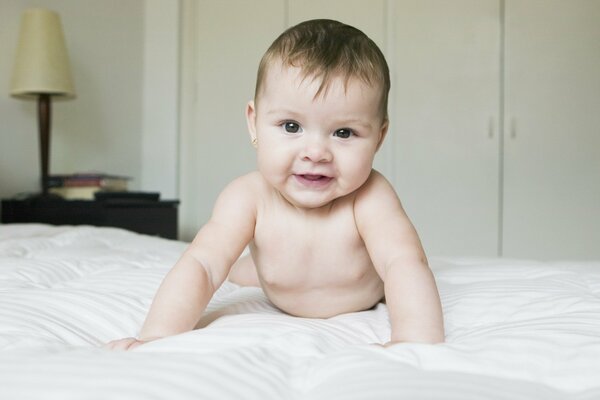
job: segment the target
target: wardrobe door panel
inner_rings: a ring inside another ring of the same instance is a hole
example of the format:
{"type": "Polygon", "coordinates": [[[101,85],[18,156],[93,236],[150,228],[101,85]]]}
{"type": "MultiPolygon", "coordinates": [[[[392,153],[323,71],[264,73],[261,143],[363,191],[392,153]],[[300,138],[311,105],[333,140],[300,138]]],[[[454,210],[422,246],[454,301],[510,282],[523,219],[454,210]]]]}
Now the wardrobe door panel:
{"type": "Polygon", "coordinates": [[[600,2],[595,0],[508,0],[506,4],[506,99],[503,254],[510,257],[587,259],[600,258],[600,2]]]}
{"type": "Polygon", "coordinates": [[[429,255],[467,255],[496,256],[498,249],[499,166],[500,32],[500,17],[499,0],[401,0],[395,2],[393,33],[394,59],[394,109],[391,114],[391,133],[394,137],[396,178],[395,183],[406,210],[416,226],[429,255]]]}
{"type": "Polygon", "coordinates": [[[385,39],[386,31],[385,16],[386,8],[384,0],[372,0],[368,1],[362,0],[289,0],[288,5],[288,24],[291,26],[303,21],[311,19],[333,19],[353,26],[365,32],[383,51],[385,48],[385,39]]]}
{"type": "Polygon", "coordinates": [[[270,44],[285,28],[285,11],[284,2],[280,0],[247,1],[243,0],[200,0],[186,3],[186,27],[186,46],[184,50],[184,79],[182,87],[183,103],[182,133],[180,147],[180,181],[182,238],[190,241],[199,228],[208,221],[216,198],[225,185],[236,177],[256,169],[255,151],[250,142],[245,119],[245,105],[253,98],[257,67],[261,57],[270,44]]]}

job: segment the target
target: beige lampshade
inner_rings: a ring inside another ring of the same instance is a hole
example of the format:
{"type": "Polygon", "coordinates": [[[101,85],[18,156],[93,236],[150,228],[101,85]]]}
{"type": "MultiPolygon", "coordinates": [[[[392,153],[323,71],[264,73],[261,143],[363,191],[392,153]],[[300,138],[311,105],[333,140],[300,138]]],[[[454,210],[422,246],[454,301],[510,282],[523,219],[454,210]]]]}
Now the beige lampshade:
{"type": "Polygon", "coordinates": [[[70,98],[75,96],[67,52],[60,18],[58,14],[49,10],[36,8],[27,10],[23,13],[14,69],[11,84],[11,95],[15,97],[36,97],[40,94],[48,94],[59,97],[70,98]]]}

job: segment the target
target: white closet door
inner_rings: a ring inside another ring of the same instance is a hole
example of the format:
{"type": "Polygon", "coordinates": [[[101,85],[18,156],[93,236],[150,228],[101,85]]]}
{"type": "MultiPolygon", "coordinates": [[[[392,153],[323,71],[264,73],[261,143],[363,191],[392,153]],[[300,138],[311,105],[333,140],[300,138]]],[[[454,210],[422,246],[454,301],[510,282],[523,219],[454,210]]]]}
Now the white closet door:
{"type": "Polygon", "coordinates": [[[406,209],[420,235],[426,250],[431,255],[469,255],[496,256],[498,251],[499,199],[499,137],[498,133],[500,70],[500,19],[499,0],[400,0],[395,2],[393,32],[395,74],[393,78],[395,108],[392,112],[391,134],[395,136],[395,154],[396,186],[406,209]]]}
{"type": "Polygon", "coordinates": [[[507,0],[506,5],[506,91],[504,220],[503,255],[511,257],[530,257],[546,259],[567,258],[583,259],[600,258],[600,0],[507,0]]]}
{"type": "Polygon", "coordinates": [[[253,97],[257,67],[264,52],[285,27],[285,6],[281,0],[248,1],[244,0],[200,0],[185,3],[184,12],[194,15],[184,14],[187,27],[185,33],[184,64],[182,136],[180,146],[181,161],[180,170],[181,206],[180,211],[181,239],[191,240],[195,233],[209,218],[216,198],[225,185],[236,177],[255,169],[255,152],[250,143],[244,115],[246,103],[253,97]]]}
{"type": "Polygon", "coordinates": [[[353,26],[361,30],[371,38],[384,52],[385,48],[385,0],[372,0],[368,1],[362,0],[289,0],[288,13],[288,24],[291,26],[306,20],[323,18],[336,20],[353,26]]]}

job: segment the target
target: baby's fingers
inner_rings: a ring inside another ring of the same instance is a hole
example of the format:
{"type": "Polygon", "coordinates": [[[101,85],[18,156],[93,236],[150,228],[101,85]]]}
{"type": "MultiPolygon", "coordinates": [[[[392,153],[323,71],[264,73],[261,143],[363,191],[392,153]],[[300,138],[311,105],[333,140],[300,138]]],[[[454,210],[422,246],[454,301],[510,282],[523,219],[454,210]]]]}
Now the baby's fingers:
{"type": "Polygon", "coordinates": [[[108,343],[103,346],[104,349],[122,351],[132,350],[134,348],[144,343],[144,342],[132,337],[126,338],[112,341],[108,343]]]}

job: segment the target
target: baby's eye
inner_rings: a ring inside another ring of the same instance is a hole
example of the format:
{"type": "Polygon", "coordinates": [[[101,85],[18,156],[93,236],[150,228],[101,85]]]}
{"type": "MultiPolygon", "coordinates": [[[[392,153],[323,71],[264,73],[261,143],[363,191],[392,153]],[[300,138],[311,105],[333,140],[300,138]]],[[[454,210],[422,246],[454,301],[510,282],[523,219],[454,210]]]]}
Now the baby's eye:
{"type": "Polygon", "coordinates": [[[349,138],[353,133],[351,129],[345,128],[341,128],[343,129],[339,129],[334,132],[334,136],[336,136],[340,138],[345,139],[349,138]]]}
{"type": "Polygon", "coordinates": [[[283,122],[283,127],[286,132],[289,133],[298,133],[301,129],[299,124],[294,122],[289,121],[284,123],[283,122]]]}

